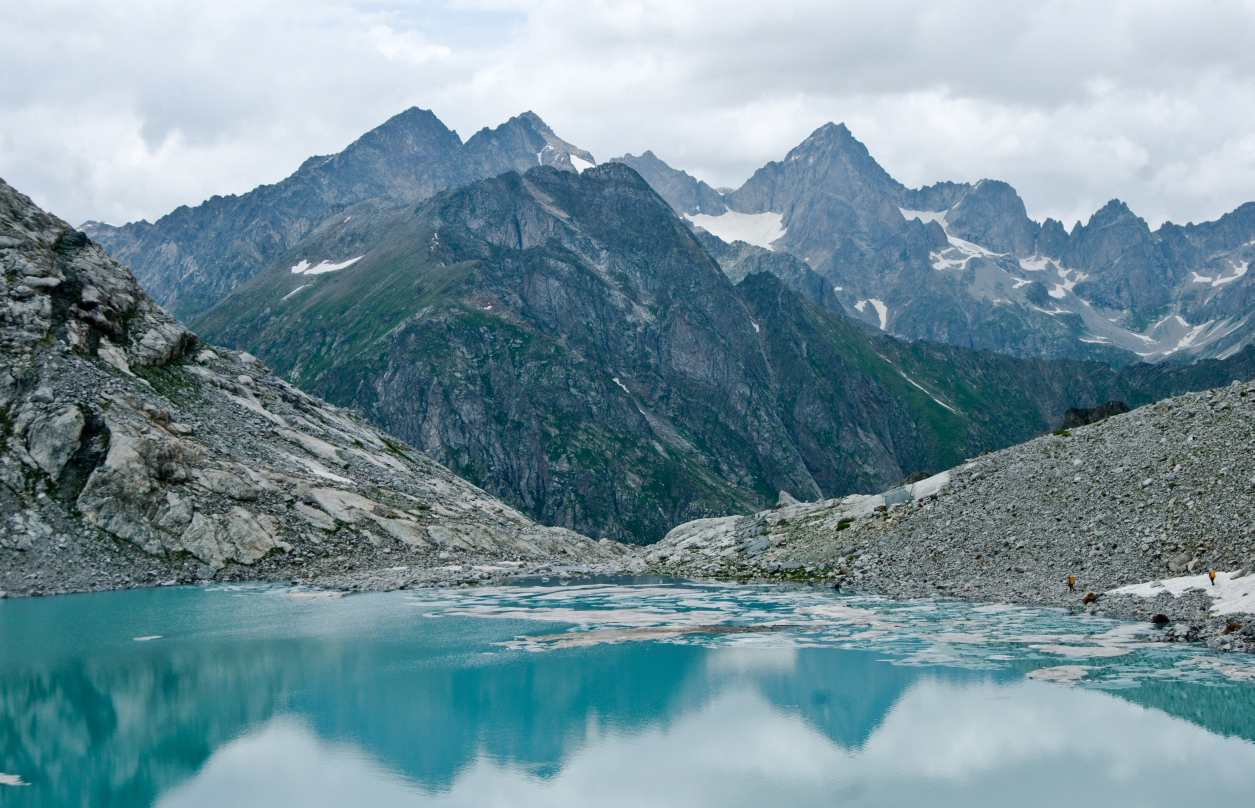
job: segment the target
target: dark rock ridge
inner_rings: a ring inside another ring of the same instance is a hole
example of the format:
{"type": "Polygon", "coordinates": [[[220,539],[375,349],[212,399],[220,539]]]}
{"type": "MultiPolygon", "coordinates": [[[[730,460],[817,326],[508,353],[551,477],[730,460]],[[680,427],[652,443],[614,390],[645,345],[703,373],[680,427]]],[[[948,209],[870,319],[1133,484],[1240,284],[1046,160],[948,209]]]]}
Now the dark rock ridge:
{"type": "MultiPolygon", "coordinates": [[[[1117,199],[1068,232],[1060,222],[1029,220],[1022,200],[1008,183],[991,180],[908,189],[892,178],[844,125],[826,124],[778,161],[760,168],[740,188],[722,195],[650,154],[616,158],[638,170],[678,212],[687,217],[739,214],[778,216],[785,234],[769,247],[793,254],[824,279],[847,312],[893,334],[1027,357],[1094,359],[1122,364],[1141,359],[1180,361],[1230,356],[1255,339],[1255,274],[1246,271],[1255,256],[1255,203],[1249,203],[1213,222],[1181,226],[1168,223],[1154,231],[1117,199]]],[[[787,283],[811,283],[793,272],[787,283]]],[[[702,218],[703,226],[717,229],[716,222],[702,218]]]]}
{"type": "Polygon", "coordinates": [[[130,268],[149,294],[179,317],[190,318],[208,308],[331,215],[366,199],[386,199],[417,203],[442,190],[513,170],[522,171],[539,164],[575,171],[572,157],[593,164],[591,154],[563,141],[534,113],[526,112],[493,129],[484,128],[464,143],[429,111],[411,107],[363,136],[336,155],[309,157],[290,177],[276,184],[261,186],[243,195],[216,196],[195,207],[183,206],[152,223],[141,221],[117,227],[91,221],[82,230],[130,268]]]}
{"type": "Polygon", "coordinates": [[[336,575],[344,587],[375,567],[390,567],[397,586],[412,578],[468,577],[471,563],[503,563],[604,563],[623,557],[620,546],[594,542],[565,530],[541,527],[408,447],[348,413],[302,393],[273,375],[253,356],[211,348],[167,314],[141,290],[130,273],[95,244],[0,181],[0,540],[0,595],[37,594],[217,578],[289,579],[310,574],[336,575]],[[456,572],[431,573],[454,564],[456,572]]]}
{"type": "Polygon", "coordinates": [[[877,592],[896,597],[953,597],[967,600],[1057,606],[1128,619],[1172,624],[1161,631],[1145,630],[1151,640],[1202,640],[1218,650],[1255,651],[1255,583],[1247,581],[1255,569],[1255,383],[1234,382],[1226,387],[1174,397],[1059,434],[1044,435],[1026,443],[970,460],[939,477],[880,495],[787,506],[749,516],[706,520],[680,526],[643,555],[655,570],[669,574],[772,579],[826,580],[843,588],[877,592]],[[1128,586],[1154,583],[1136,594],[1112,591],[1128,586]]]}
{"type": "Polygon", "coordinates": [[[1095,423],[1111,416],[1130,412],[1128,407],[1123,401],[1109,401],[1097,407],[1091,408],[1071,408],[1065,412],[1063,421],[1060,427],[1061,430],[1066,430],[1095,423]]]}
{"type": "MultiPolygon", "coordinates": [[[[1113,398],[1140,403],[1226,375],[1251,373],[1255,352],[1193,368],[1131,368],[1118,374],[1103,364],[1026,360],[886,337],[799,297],[764,268],[807,284],[811,271],[791,256],[698,238],[631,168],[610,163],[576,174],[541,167],[445,192],[419,207],[364,203],[330,219],[194,324],[214,340],[257,353],[297,386],[362,414],[538,520],[599,536],[647,543],[688,518],[752,510],[775,501],[781,490],[804,499],[878,489],[918,471],[938,471],[986,448],[999,448],[1052,428],[1070,406],[1091,406],[1113,398]],[[735,287],[702,246],[703,240],[732,263],[754,270],[735,287]]],[[[839,309],[821,288],[811,297],[839,309]]]]}

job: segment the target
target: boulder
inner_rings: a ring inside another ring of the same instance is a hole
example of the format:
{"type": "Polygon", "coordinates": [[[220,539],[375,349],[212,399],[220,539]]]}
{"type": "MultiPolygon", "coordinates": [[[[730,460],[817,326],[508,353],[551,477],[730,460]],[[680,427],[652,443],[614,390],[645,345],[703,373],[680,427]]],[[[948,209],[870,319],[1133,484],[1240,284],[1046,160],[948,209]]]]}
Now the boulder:
{"type": "Polygon", "coordinates": [[[58,478],[66,464],[78,448],[85,421],[82,413],[76,406],[65,406],[51,414],[37,417],[27,428],[26,437],[27,451],[36,464],[54,480],[58,478]]]}

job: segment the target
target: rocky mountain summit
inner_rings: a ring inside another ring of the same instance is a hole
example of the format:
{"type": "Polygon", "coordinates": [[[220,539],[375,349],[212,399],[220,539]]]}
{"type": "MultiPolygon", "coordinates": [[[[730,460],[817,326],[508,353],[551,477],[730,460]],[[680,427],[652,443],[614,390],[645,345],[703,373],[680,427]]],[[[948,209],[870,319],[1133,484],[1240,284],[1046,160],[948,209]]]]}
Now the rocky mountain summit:
{"type": "Polygon", "coordinates": [[[573,172],[596,163],[591,154],[560,139],[534,112],[526,112],[493,129],[483,128],[464,143],[430,111],[410,108],[362,136],[336,155],[309,157],[291,176],[273,185],[263,185],[243,195],[216,196],[195,207],[183,206],[151,223],[142,220],[119,227],[97,222],[83,224],[83,231],[131,269],[148,293],[177,316],[187,320],[207,309],[328,218],[347,207],[372,198],[417,203],[445,189],[542,164],[573,172]]]}
{"type": "Polygon", "coordinates": [[[1018,359],[935,344],[903,342],[839,315],[841,306],[798,258],[743,244],[730,246],[689,229],[634,170],[610,162],[579,174],[538,166],[442,193],[419,207],[365,202],[337,214],[192,324],[210,339],[260,356],[287,380],[338,405],[351,408],[536,519],[600,537],[649,543],[680,522],[710,514],[754,511],[772,502],[780,489],[810,499],[891,485],[913,473],[939,471],[987,448],[999,448],[1057,426],[1067,409],[1117,399],[1136,405],[1170,394],[1249,377],[1255,351],[1190,367],[1131,366],[1117,373],[1103,364],[1018,359]],[[747,273],[735,287],[704,246],[747,273]],[[775,277],[792,274],[820,305],[811,305],[775,277]]]}
{"type": "Polygon", "coordinates": [[[393,585],[480,577],[486,563],[495,573],[542,563],[593,564],[623,559],[623,548],[556,528],[543,528],[353,415],[302,393],[272,374],[253,356],[210,347],[165,313],[139,288],[131,274],[88,239],[0,181],[0,495],[0,590],[12,596],[206,579],[282,579],[334,576],[341,586],[386,567],[393,585]]]}
{"type": "Polygon", "coordinates": [[[1201,639],[1221,650],[1255,650],[1255,418],[1255,382],[1235,382],[1226,387],[1171,398],[1071,430],[1061,430],[1008,449],[981,456],[938,476],[880,494],[804,504],[783,496],[777,508],[748,516],[701,520],[679,526],[644,554],[653,569],[671,574],[827,581],[839,587],[903,597],[942,596],[968,600],[1057,606],[1166,625],[1158,640],[1201,639]]]}
{"type": "Polygon", "coordinates": [[[767,163],[735,191],[720,193],[651,154],[616,158],[637,169],[688,222],[728,242],[741,241],[795,256],[824,278],[847,312],[891,334],[1028,357],[1093,359],[1123,364],[1140,359],[1181,361],[1228,356],[1255,340],[1255,275],[1246,272],[1255,255],[1255,203],[1247,204],[1213,222],[1181,226],[1168,222],[1155,231],[1117,199],[1069,230],[1056,220],[1029,220],[1023,201],[1008,183],[987,179],[973,184],[944,182],[918,189],[907,188],[889,175],[844,125],[826,124],[778,161],[767,163]]]}

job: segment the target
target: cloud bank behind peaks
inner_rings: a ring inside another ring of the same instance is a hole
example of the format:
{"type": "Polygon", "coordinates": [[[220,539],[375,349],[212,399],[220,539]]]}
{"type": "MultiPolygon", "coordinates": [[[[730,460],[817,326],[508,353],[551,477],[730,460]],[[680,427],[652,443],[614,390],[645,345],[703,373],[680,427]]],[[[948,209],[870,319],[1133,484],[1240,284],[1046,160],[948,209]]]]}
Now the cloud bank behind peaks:
{"type": "Polygon", "coordinates": [[[458,2],[295,0],[197,2],[10,0],[0,38],[0,70],[11,79],[0,86],[0,175],[72,221],[152,219],[177,206],[279,180],[309,155],[333,152],[410,104],[430,108],[463,135],[533,108],[564,137],[604,158],[648,149],[716,186],[738,186],[756,167],[784,153],[825,121],[844,121],[889,171],[908,185],[995,177],[1016,185],[1034,218],[1083,219],[1113,196],[1122,198],[1152,223],[1210,219],[1255,196],[1255,5],[1242,2],[1053,2],[1010,4],[982,0],[738,3],[701,0],[575,2],[571,0],[465,0],[458,2]]]}

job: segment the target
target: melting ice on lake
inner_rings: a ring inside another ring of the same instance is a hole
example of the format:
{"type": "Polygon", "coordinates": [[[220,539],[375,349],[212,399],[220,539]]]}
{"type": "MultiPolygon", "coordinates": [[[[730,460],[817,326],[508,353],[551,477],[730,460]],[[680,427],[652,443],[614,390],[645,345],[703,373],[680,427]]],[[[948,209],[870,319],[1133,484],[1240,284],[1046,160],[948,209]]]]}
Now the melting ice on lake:
{"type": "Polygon", "coordinates": [[[1146,640],[1149,628],[1052,610],[836,595],[820,589],[653,582],[518,586],[326,597],[295,589],[257,586],[181,588],[0,601],[0,798],[4,805],[242,806],[595,805],[1005,805],[1012,794],[1016,805],[1182,805],[1205,795],[1215,804],[1243,804],[1255,784],[1255,663],[1146,640]]]}

